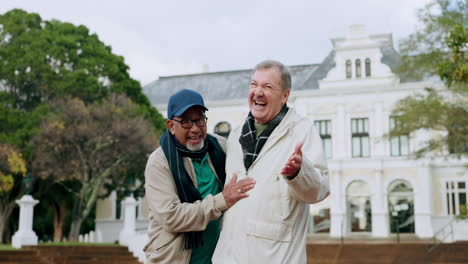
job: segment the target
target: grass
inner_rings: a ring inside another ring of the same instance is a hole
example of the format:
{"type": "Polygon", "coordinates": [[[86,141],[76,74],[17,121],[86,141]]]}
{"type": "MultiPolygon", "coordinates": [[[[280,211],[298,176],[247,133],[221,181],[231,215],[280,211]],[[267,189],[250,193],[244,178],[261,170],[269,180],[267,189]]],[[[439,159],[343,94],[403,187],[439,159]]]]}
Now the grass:
{"type": "MultiPolygon", "coordinates": [[[[112,243],[94,243],[74,242],[40,242],[39,245],[44,246],[119,246],[118,244],[112,243]]],[[[10,244],[0,244],[0,251],[11,250],[20,250],[22,249],[17,249],[12,247],[10,244]]]]}
{"type": "Polygon", "coordinates": [[[17,249],[12,247],[11,245],[7,244],[0,244],[0,251],[3,250],[19,250],[17,249]]]}
{"type": "Polygon", "coordinates": [[[42,242],[38,244],[42,246],[119,246],[118,244],[112,243],[94,243],[76,242],[42,242]]]}

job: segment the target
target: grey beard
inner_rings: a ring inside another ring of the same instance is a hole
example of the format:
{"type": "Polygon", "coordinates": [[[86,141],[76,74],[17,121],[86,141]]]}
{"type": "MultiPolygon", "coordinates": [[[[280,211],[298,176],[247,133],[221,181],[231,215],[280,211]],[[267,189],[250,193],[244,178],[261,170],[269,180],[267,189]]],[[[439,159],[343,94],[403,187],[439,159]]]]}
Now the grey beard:
{"type": "Polygon", "coordinates": [[[191,151],[197,151],[201,150],[204,146],[204,141],[201,142],[201,143],[194,145],[193,145],[189,143],[187,143],[187,147],[186,145],[187,149],[189,149],[191,151]]]}

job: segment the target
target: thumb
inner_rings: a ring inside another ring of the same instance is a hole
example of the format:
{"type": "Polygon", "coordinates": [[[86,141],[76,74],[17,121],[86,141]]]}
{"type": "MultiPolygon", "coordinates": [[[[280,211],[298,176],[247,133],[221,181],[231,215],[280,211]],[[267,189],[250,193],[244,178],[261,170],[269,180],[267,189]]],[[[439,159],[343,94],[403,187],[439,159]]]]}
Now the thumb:
{"type": "Polygon", "coordinates": [[[295,148],[295,154],[298,155],[302,156],[302,150],[301,150],[304,143],[302,142],[300,143],[298,143],[295,148]]]}

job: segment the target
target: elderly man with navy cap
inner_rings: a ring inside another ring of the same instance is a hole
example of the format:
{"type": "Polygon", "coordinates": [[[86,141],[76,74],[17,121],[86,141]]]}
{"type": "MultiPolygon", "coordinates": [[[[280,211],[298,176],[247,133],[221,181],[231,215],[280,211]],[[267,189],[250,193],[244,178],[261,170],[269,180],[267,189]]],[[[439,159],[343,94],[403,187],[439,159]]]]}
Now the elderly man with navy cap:
{"type": "Polygon", "coordinates": [[[217,243],[220,231],[220,218],[223,212],[241,199],[248,197],[247,191],[251,190],[256,182],[250,178],[238,181],[235,175],[225,185],[225,148],[226,140],[220,136],[207,134],[207,119],[205,115],[206,108],[202,96],[195,91],[184,89],[171,96],[169,100],[166,125],[167,129],[160,138],[160,146],[149,157],[145,173],[145,182],[146,197],[149,209],[149,241],[144,249],[147,259],[146,263],[211,263],[211,258],[217,243]]]}

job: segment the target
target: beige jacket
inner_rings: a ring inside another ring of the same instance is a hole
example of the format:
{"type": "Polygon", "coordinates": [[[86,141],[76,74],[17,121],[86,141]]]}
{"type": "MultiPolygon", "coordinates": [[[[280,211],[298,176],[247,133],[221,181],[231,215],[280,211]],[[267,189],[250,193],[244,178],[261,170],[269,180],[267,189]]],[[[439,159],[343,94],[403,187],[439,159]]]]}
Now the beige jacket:
{"type": "Polygon", "coordinates": [[[321,140],[314,127],[312,121],[299,115],[291,108],[282,121],[272,133],[248,171],[246,171],[243,162],[243,154],[239,139],[241,128],[232,131],[227,143],[226,182],[237,171],[239,179],[246,177],[251,177],[256,180],[255,186],[249,193],[249,197],[238,202],[225,212],[223,219],[223,228],[212,260],[214,264],[250,264],[266,263],[271,264],[306,263],[306,239],[309,216],[309,204],[319,202],[329,195],[329,184],[327,164],[323,153],[321,140]],[[302,148],[303,162],[298,174],[293,180],[289,180],[281,175],[280,171],[294,151],[295,147],[300,142],[305,142],[302,148]]]}
{"type": "MultiPolygon", "coordinates": [[[[183,250],[183,241],[184,237],[183,232],[194,231],[201,231],[205,229],[209,222],[220,217],[223,210],[227,210],[227,204],[221,192],[215,196],[209,195],[202,200],[194,203],[181,203],[177,193],[176,187],[168,163],[161,146],[150,155],[146,166],[145,177],[145,185],[146,197],[149,209],[149,225],[148,229],[149,241],[144,249],[146,256],[146,263],[169,263],[173,264],[178,263],[189,263],[191,254],[191,250],[183,250]]],[[[184,165],[186,170],[197,188],[198,188],[193,165],[190,158],[184,158],[184,165]]],[[[224,151],[225,149],[226,139],[213,134],[217,139],[224,151]]],[[[216,172],[210,159],[208,159],[210,166],[216,175],[216,172]]]]}

